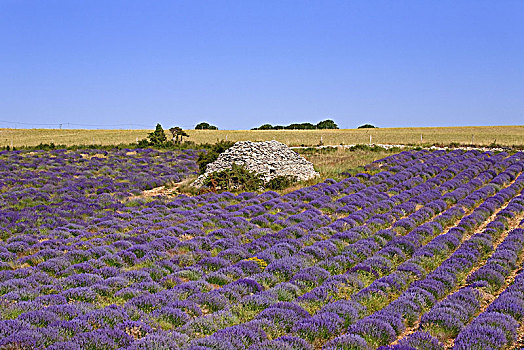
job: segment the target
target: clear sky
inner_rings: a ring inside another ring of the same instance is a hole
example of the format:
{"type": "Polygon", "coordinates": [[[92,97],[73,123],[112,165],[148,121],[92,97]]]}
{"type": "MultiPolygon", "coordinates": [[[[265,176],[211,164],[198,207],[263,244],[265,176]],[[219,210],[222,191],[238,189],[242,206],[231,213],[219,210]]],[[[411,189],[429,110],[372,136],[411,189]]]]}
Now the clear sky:
{"type": "Polygon", "coordinates": [[[252,0],[226,1],[39,0],[0,0],[0,127],[62,127],[153,128],[158,121],[166,128],[177,125],[189,129],[202,120],[216,125],[221,129],[248,129],[265,123],[278,124],[334,119],[341,128],[353,128],[364,123],[371,123],[380,127],[478,125],[524,125],[524,1],[426,1],[327,1],[252,0]]]}

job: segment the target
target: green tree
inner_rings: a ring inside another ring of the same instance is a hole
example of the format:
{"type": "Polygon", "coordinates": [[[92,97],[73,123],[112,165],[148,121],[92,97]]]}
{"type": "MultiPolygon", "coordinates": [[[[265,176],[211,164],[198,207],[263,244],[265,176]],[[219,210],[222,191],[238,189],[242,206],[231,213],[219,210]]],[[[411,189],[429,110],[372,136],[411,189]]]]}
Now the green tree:
{"type": "Polygon", "coordinates": [[[306,122],[304,123],[293,123],[287,126],[285,126],[285,129],[296,130],[302,130],[311,129],[315,129],[315,125],[311,124],[313,123],[306,122]]]}
{"type": "Polygon", "coordinates": [[[163,129],[160,123],[157,123],[156,127],[154,132],[148,134],[149,143],[150,145],[159,146],[165,145],[167,142],[167,138],[163,129]]]}
{"type": "Polygon", "coordinates": [[[369,124],[365,124],[360,126],[359,125],[358,129],[369,128],[377,128],[373,125],[369,124]]]}
{"type": "Polygon", "coordinates": [[[202,123],[198,123],[195,127],[195,129],[204,130],[218,130],[218,128],[217,127],[206,122],[200,122],[202,123]]]}
{"type": "Polygon", "coordinates": [[[338,129],[338,125],[332,120],[328,119],[318,123],[316,126],[317,129],[338,129]]]}
{"type": "Polygon", "coordinates": [[[273,128],[274,127],[270,124],[263,124],[263,125],[257,128],[253,128],[253,130],[272,130],[273,128]]]}
{"type": "Polygon", "coordinates": [[[183,138],[183,136],[189,137],[189,136],[182,128],[178,127],[173,127],[169,129],[173,137],[172,139],[174,144],[179,144],[182,142],[183,138]]]}

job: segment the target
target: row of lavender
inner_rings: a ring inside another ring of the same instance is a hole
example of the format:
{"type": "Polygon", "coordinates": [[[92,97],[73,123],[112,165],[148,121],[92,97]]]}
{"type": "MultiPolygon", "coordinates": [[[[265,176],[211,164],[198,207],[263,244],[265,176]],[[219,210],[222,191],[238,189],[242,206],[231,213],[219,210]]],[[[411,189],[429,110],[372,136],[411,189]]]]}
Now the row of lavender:
{"type": "Polygon", "coordinates": [[[91,150],[69,151],[64,150],[27,152],[21,151],[0,151],[0,205],[2,212],[0,219],[1,236],[4,240],[15,234],[36,234],[66,225],[84,227],[91,217],[108,210],[119,210],[118,200],[165,183],[178,182],[189,175],[196,173],[196,151],[188,150],[178,153],[157,151],[149,149],[110,151],[91,150]]]}
{"type": "MultiPolygon", "coordinates": [[[[295,323],[293,333],[308,340],[315,345],[325,339],[344,331],[346,324],[358,320],[362,313],[372,315],[349,327],[348,334],[328,343],[327,348],[368,348],[391,342],[403,331],[403,322],[409,323],[413,319],[415,312],[422,309],[422,298],[427,297],[433,293],[441,293],[440,297],[457,282],[449,276],[444,276],[442,272],[448,270],[456,272],[457,266],[453,266],[454,260],[461,258],[466,248],[481,237],[476,235],[467,242],[464,248],[458,250],[433,273],[420,283],[413,284],[404,294],[407,300],[399,300],[378,312],[372,314],[374,308],[383,308],[387,301],[398,297],[398,293],[417,277],[406,275],[406,271],[420,273],[425,262],[419,257],[431,257],[433,266],[439,264],[438,254],[450,249],[443,244],[456,248],[454,242],[462,233],[459,229],[438,237],[417,252],[414,259],[400,272],[392,273],[375,281],[368,287],[353,295],[352,299],[358,303],[340,302],[329,303],[312,317],[307,317],[295,323]],[[418,271],[413,269],[413,264],[419,262],[418,271]],[[443,283],[449,284],[443,287],[443,283]]],[[[496,208],[511,198],[511,194],[522,190],[524,178],[520,178],[518,182],[496,197],[489,203],[460,222],[459,228],[468,227],[468,219],[478,219],[478,215],[485,209],[487,214],[484,219],[494,212],[496,208]]],[[[519,195],[500,215],[495,221],[489,224],[485,234],[492,231],[500,233],[504,232],[499,222],[505,222],[505,215],[512,216],[521,212],[522,199],[519,195]]],[[[195,342],[200,345],[204,344],[213,347],[228,340],[231,335],[219,332],[209,338],[195,342]]],[[[280,348],[283,338],[261,344],[255,343],[251,348],[280,348]]],[[[285,316],[272,316],[280,319],[293,320],[292,313],[286,312],[285,316]]],[[[367,268],[380,267],[384,262],[374,260],[367,268]]],[[[317,293],[311,301],[322,302],[322,295],[317,293]]],[[[268,318],[271,307],[258,316],[268,318]]],[[[467,261],[472,266],[475,261],[467,261]]],[[[275,308],[283,307],[276,304],[275,308]]]]}
{"type": "Polygon", "coordinates": [[[467,277],[469,284],[437,303],[422,317],[420,327],[423,331],[418,331],[400,340],[398,344],[380,349],[444,349],[449,340],[455,339],[453,349],[501,349],[510,348],[518,339],[519,331],[524,315],[524,273],[519,272],[511,285],[507,288],[492,302],[486,302],[486,289],[492,293],[498,291],[511,271],[515,271],[517,267],[516,263],[518,254],[522,253],[524,238],[524,229],[515,229],[510,232],[507,237],[488,260],[488,263],[467,277]],[[430,335],[435,334],[444,344],[430,335]]]}
{"type": "MultiPolygon", "coordinates": [[[[330,348],[375,347],[392,342],[411,322],[454,289],[458,281],[443,274],[439,265],[455,268],[448,260],[462,258],[464,249],[488,235],[492,241],[507,234],[507,219],[520,214],[523,164],[519,153],[514,155],[456,151],[450,152],[402,152],[378,162],[384,171],[374,175],[360,174],[337,183],[331,180],[281,196],[274,193],[214,194],[165,200],[120,202],[119,189],[92,206],[68,208],[68,215],[74,219],[45,226],[28,219],[23,227],[17,220],[8,222],[9,232],[0,249],[3,270],[0,276],[1,314],[0,336],[5,344],[16,342],[22,347],[79,348],[186,348],[199,349],[290,348],[294,349],[326,346],[330,348]],[[447,283],[445,288],[428,301],[423,301],[434,282],[447,283]],[[471,235],[483,224],[489,224],[482,236],[471,235]],[[376,334],[367,334],[368,324],[381,331],[376,334]],[[490,224],[490,215],[499,214],[490,224]],[[401,307],[410,312],[393,311],[401,307]],[[384,320],[387,325],[375,326],[384,320]]],[[[100,165],[84,170],[80,162],[73,167],[67,186],[81,199],[82,194],[75,190],[75,181],[102,174],[100,165]]],[[[110,179],[126,184],[125,173],[129,167],[122,154],[101,159],[113,158],[110,179]]],[[[41,171],[27,153],[5,163],[24,174],[41,171]]],[[[52,190],[44,184],[37,191],[24,193],[23,197],[37,200],[48,192],[69,193],[56,184],[52,190]]],[[[53,208],[67,206],[67,201],[56,195],[58,205],[39,210],[53,217],[53,208]]],[[[25,184],[11,182],[4,186],[4,194],[14,187],[23,192],[25,184]]],[[[55,154],[54,162],[69,162],[66,154],[55,154]]],[[[82,193],[89,200],[97,189],[94,181],[93,188],[82,193]]],[[[159,155],[188,161],[187,155],[159,155]]],[[[10,214],[27,210],[28,205],[22,208],[10,207],[10,214]]],[[[165,173],[150,171],[150,175],[170,176],[167,168],[165,173]]]]}

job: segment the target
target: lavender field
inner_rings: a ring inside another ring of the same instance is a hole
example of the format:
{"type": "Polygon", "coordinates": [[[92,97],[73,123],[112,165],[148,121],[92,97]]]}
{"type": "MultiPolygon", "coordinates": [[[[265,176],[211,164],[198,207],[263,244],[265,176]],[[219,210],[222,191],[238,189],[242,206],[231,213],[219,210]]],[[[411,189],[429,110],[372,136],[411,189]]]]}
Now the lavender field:
{"type": "Polygon", "coordinates": [[[181,180],[197,172],[196,151],[166,152],[145,149],[141,150],[20,151],[0,152],[0,349],[166,349],[215,350],[392,349],[512,349],[521,347],[524,329],[524,152],[512,154],[471,151],[407,151],[373,162],[367,171],[337,182],[332,179],[282,195],[270,191],[263,193],[210,193],[192,196],[142,198],[141,191],[181,180]]]}

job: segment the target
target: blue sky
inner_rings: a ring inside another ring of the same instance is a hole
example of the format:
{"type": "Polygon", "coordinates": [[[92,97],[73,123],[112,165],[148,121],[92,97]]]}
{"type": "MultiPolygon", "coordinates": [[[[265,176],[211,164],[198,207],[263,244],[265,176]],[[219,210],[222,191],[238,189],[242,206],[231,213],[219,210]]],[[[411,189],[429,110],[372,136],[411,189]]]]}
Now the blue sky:
{"type": "Polygon", "coordinates": [[[167,127],[177,125],[192,129],[197,122],[207,121],[223,129],[248,129],[265,123],[278,124],[333,119],[343,128],[353,128],[364,123],[371,123],[381,127],[478,125],[524,125],[524,1],[249,1],[107,1],[1,0],[0,8],[0,127],[57,127],[126,128],[152,128],[158,122],[167,127]]]}

